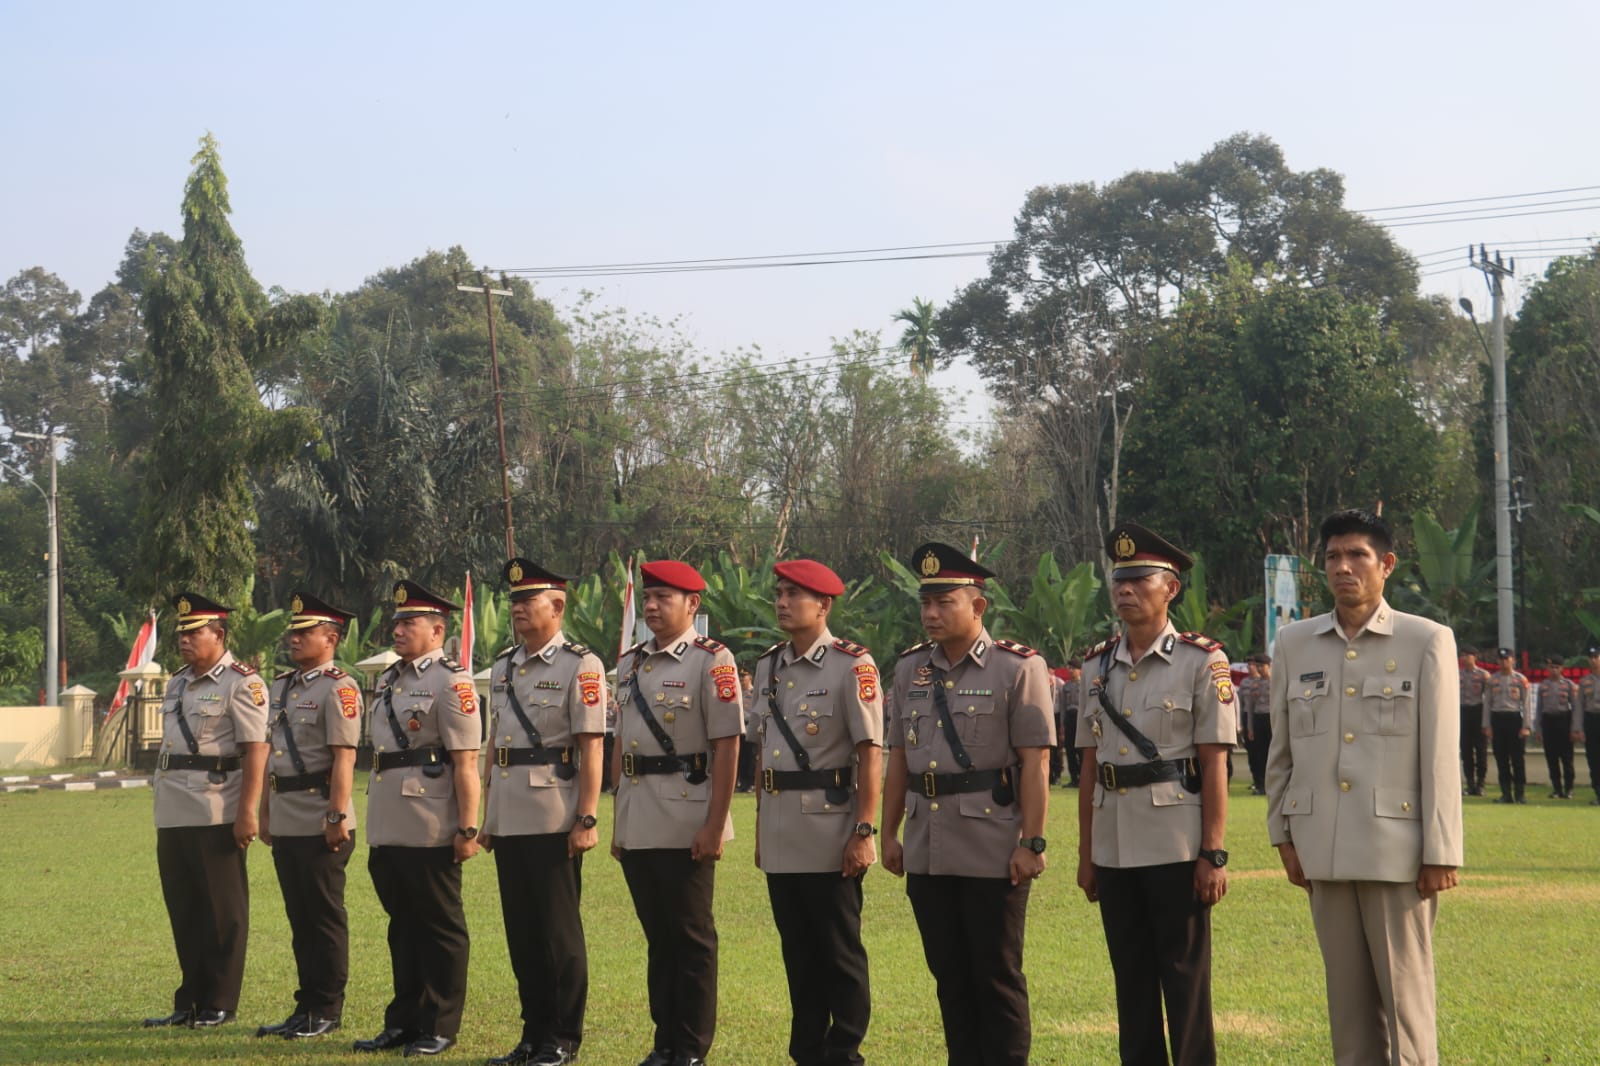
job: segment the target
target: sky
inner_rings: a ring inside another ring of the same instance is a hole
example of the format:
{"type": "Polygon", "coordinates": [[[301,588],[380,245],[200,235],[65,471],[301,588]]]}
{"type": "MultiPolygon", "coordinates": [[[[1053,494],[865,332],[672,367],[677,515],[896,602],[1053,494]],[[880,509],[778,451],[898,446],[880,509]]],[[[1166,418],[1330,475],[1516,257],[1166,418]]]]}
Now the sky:
{"type": "MultiPolygon", "coordinates": [[[[348,291],[376,272],[456,244],[489,269],[822,252],[1006,239],[1028,189],[1172,167],[1240,130],[1271,136],[1297,171],[1325,166],[1345,175],[1348,206],[1362,210],[1488,197],[1511,198],[1377,213],[1382,217],[1470,210],[1392,231],[1423,263],[1425,289],[1488,306],[1483,276],[1466,267],[1465,245],[1483,243],[1518,258],[1517,294],[1557,252],[1600,234],[1600,158],[1593,74],[1600,5],[1585,3],[1025,3],[499,3],[52,3],[0,1],[0,145],[0,280],[41,265],[88,297],[110,280],[133,229],[181,233],[181,191],[200,135],[218,137],[238,231],[259,282],[297,292],[348,291]]],[[[861,328],[899,336],[892,316],[918,296],[941,304],[986,268],[977,257],[538,282],[538,292],[565,307],[587,285],[607,303],[681,323],[705,353],[757,346],[772,359],[826,352],[831,339],[861,328]]],[[[988,411],[975,374],[960,366],[934,376],[957,426],[988,411]]]]}

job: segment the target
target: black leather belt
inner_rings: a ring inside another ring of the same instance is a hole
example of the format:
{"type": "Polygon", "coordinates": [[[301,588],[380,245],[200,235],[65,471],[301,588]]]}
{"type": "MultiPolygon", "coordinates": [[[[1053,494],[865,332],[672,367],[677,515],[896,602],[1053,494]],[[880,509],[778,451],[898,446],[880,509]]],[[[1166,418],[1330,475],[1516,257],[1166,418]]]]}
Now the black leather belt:
{"type": "Polygon", "coordinates": [[[768,768],[762,770],[761,788],[768,793],[775,793],[783,789],[814,789],[847,788],[852,784],[853,770],[850,766],[834,770],[788,771],[778,771],[768,768]]]}
{"type": "Polygon", "coordinates": [[[269,774],[269,787],[274,792],[286,792],[317,791],[327,797],[329,789],[330,771],[323,771],[298,775],[284,776],[269,774]]]}
{"type": "Polygon", "coordinates": [[[1008,781],[1008,771],[1004,769],[977,770],[960,773],[940,774],[929,772],[911,776],[908,782],[908,789],[930,798],[942,795],[972,793],[990,790],[1008,781]]]}
{"type": "Polygon", "coordinates": [[[240,769],[241,761],[239,756],[218,756],[175,754],[163,752],[159,756],[157,765],[160,770],[202,770],[218,772],[228,772],[240,769]]]}
{"type": "Polygon", "coordinates": [[[381,752],[376,754],[374,768],[377,772],[401,767],[445,765],[444,749],[437,747],[429,747],[393,752],[381,752]]]}
{"type": "Polygon", "coordinates": [[[574,750],[570,747],[551,748],[547,747],[527,748],[496,747],[495,752],[495,765],[502,767],[530,765],[571,764],[574,750]]]}
{"type": "Polygon", "coordinates": [[[1122,788],[1141,787],[1160,782],[1175,781],[1183,782],[1192,790],[1198,787],[1199,781],[1198,765],[1193,759],[1179,760],[1160,760],[1144,763],[1123,765],[1100,762],[1097,767],[1097,777],[1105,788],[1122,788]]]}
{"type": "Polygon", "coordinates": [[[627,751],[622,757],[624,776],[632,777],[642,775],[677,773],[703,773],[707,764],[707,757],[705,753],[697,753],[685,756],[671,755],[651,755],[641,756],[627,751]]]}

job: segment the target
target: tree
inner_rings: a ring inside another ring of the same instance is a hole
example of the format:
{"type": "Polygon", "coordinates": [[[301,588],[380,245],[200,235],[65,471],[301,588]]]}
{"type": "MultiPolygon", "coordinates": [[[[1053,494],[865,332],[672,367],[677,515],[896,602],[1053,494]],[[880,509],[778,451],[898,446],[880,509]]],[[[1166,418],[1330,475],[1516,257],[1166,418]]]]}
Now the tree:
{"type": "Polygon", "coordinates": [[[932,301],[914,297],[912,307],[898,311],[894,317],[894,321],[906,323],[906,327],[898,340],[898,348],[909,357],[911,374],[925,376],[933,371],[936,359],[936,341],[935,330],[936,308],[932,301]]]}
{"type": "Polygon", "coordinates": [[[310,417],[296,409],[269,411],[259,397],[251,367],[265,365],[318,319],[316,301],[289,298],[272,305],[246,268],[241,243],[229,224],[230,203],[216,142],[209,134],[202,139],[183,197],[184,234],[180,247],[144,297],[144,315],[154,371],[149,396],[159,422],[143,492],[134,586],[153,599],[182,587],[198,586],[220,601],[236,603],[250,585],[257,557],[251,535],[257,518],[250,473],[267,471],[318,437],[310,417]]]}

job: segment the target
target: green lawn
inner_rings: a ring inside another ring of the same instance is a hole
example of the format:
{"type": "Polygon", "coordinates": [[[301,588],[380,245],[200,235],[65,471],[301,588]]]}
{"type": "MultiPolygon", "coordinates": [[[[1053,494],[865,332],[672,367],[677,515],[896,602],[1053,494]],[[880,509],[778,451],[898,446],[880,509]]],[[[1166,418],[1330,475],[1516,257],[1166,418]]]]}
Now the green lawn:
{"type": "MultiPolygon", "coordinates": [[[[0,1062],[356,1062],[348,1041],[378,1030],[389,979],[382,914],[371,889],[361,847],[351,865],[352,978],[342,1034],[317,1044],[254,1040],[253,1027],[286,1015],[295,983],[287,930],[269,856],[257,846],[250,858],[254,917],[240,1023],[214,1032],[142,1031],[139,1018],[168,1011],[177,970],[156,875],[149,790],[0,795],[0,908],[5,938],[0,960],[0,1062]]],[[[1446,895],[1437,934],[1442,1059],[1451,1064],[1600,1062],[1600,986],[1594,945],[1600,930],[1600,808],[1546,801],[1541,790],[1528,806],[1508,809],[1469,799],[1466,818],[1469,863],[1461,888],[1446,895]]],[[[1320,962],[1303,896],[1282,879],[1262,825],[1265,800],[1246,796],[1236,780],[1230,815],[1231,891],[1214,916],[1215,988],[1220,1060],[1226,1064],[1302,1064],[1329,1060],[1320,962]]],[[[1053,790],[1051,867],[1031,898],[1027,969],[1032,991],[1035,1063],[1115,1063],[1115,1011],[1098,916],[1072,883],[1076,856],[1074,796],[1053,790]]],[[[711,1060],[716,1066],[786,1063],[787,997],[762,879],[749,860],[753,800],[739,795],[734,806],[738,834],[719,870],[717,908],[721,939],[721,1024],[711,1060]]],[[[586,1064],[632,1066],[649,1050],[642,941],[619,869],[599,851],[589,859],[585,880],[591,978],[586,1064]]],[[[943,1062],[935,999],[901,883],[878,869],[867,878],[865,929],[872,960],[875,1012],[865,1054],[875,1064],[943,1062]]],[[[453,1061],[480,1061],[515,1044],[520,1028],[490,858],[484,855],[466,867],[466,906],[474,941],[466,1022],[453,1061]]]]}

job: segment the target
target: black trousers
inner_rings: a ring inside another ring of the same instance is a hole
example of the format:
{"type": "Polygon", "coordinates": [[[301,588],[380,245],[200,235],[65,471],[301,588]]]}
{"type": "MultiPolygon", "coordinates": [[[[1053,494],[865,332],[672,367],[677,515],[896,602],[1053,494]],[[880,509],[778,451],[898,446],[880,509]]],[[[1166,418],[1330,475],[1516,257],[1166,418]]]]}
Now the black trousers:
{"type": "Polygon", "coordinates": [[[946,1041],[948,1066],[1027,1066],[1031,1042],[1031,1023],[1026,979],[1022,971],[1026,912],[1031,883],[1014,886],[1006,879],[907,874],[907,893],[918,925],[928,967],[934,977],[946,1041]]]}
{"type": "Polygon", "coordinates": [[[1211,909],[1198,901],[1193,890],[1194,862],[1142,867],[1118,868],[1096,866],[1101,915],[1114,974],[1119,1025],[1119,1044],[1122,1066],[1167,1066],[1167,1046],[1163,1038],[1162,1008],[1165,1004],[1173,1064],[1177,1066],[1213,1066],[1216,1062],[1211,989],[1211,909]]]}
{"type": "Polygon", "coordinates": [[[859,1066],[865,1061],[858,1050],[869,1025],[871,1007],[867,955],[861,940],[862,876],[848,878],[834,872],[767,875],[768,893],[780,938],[791,1004],[790,1057],[800,1066],[859,1066]]]}
{"type": "Polygon", "coordinates": [[[509,954],[517,983],[523,1024],[522,1040],[537,1046],[555,1042],[572,1051],[582,1042],[588,985],[587,948],[580,910],[582,856],[567,856],[568,833],[495,836],[493,850],[509,954]]]}
{"type": "Polygon", "coordinates": [[[1482,704],[1461,706],[1460,744],[1464,787],[1470,791],[1481,792],[1486,781],[1488,766],[1488,738],[1482,734],[1482,704]]]}
{"type": "Polygon", "coordinates": [[[390,953],[394,994],[385,1011],[384,1027],[453,1038],[459,1033],[466,990],[469,953],[469,938],[461,898],[462,870],[454,860],[453,846],[437,847],[371,846],[368,867],[379,900],[389,917],[387,940],[390,953]]]}
{"type": "Polygon", "coordinates": [[[654,1047],[683,1057],[704,1057],[712,1045],[716,1028],[718,940],[712,909],[715,863],[692,861],[689,849],[631,849],[624,852],[620,863],[647,943],[647,977],[650,1012],[655,1028],[654,1047]]]}
{"type": "Polygon", "coordinates": [[[1080,778],[1082,758],[1082,750],[1077,747],[1074,739],[1070,738],[1064,746],[1064,753],[1066,769],[1070,784],[1077,784],[1080,778]]]}
{"type": "Polygon", "coordinates": [[[1522,727],[1522,715],[1517,712],[1492,712],[1490,716],[1493,751],[1497,766],[1498,783],[1503,795],[1523,798],[1525,790],[1525,739],[1519,735],[1522,727]]]}
{"type": "MultiPolygon", "coordinates": [[[[1049,749],[1048,760],[1048,780],[1051,785],[1057,784],[1061,778],[1065,763],[1065,753],[1063,747],[1059,744],[1049,749]]],[[[1058,726],[1058,736],[1060,735],[1058,726]]]]}
{"type": "Polygon", "coordinates": [[[1575,779],[1574,757],[1575,751],[1571,736],[1572,726],[1572,712],[1541,715],[1541,729],[1544,751],[1552,790],[1561,795],[1570,795],[1575,779]]]}
{"type": "Polygon", "coordinates": [[[1596,798],[1600,800],[1600,713],[1584,713],[1585,756],[1590,778],[1591,788],[1596,792],[1596,798]]]}
{"type": "Polygon", "coordinates": [[[738,748],[736,779],[736,790],[741,791],[748,791],[754,787],[756,756],[756,744],[747,738],[741,737],[739,741],[738,748]]]}
{"type": "Polygon", "coordinates": [[[173,996],[173,1011],[200,1010],[237,1011],[248,940],[249,894],[245,852],[236,845],[231,824],[217,826],[157,828],[158,871],[182,978],[173,996]]]}
{"type": "Polygon", "coordinates": [[[347,865],[354,850],[354,834],[335,852],[329,850],[324,836],[274,836],[271,850],[290,928],[298,982],[295,998],[297,1012],[334,1020],[341,1017],[348,974],[348,922],[344,900],[347,865]]]}
{"type": "Polygon", "coordinates": [[[1270,715],[1251,713],[1246,742],[1247,755],[1253,787],[1259,792],[1264,792],[1264,784],[1265,772],[1272,733],[1270,715]],[[1254,739],[1250,739],[1249,734],[1253,734],[1254,739]]]}

